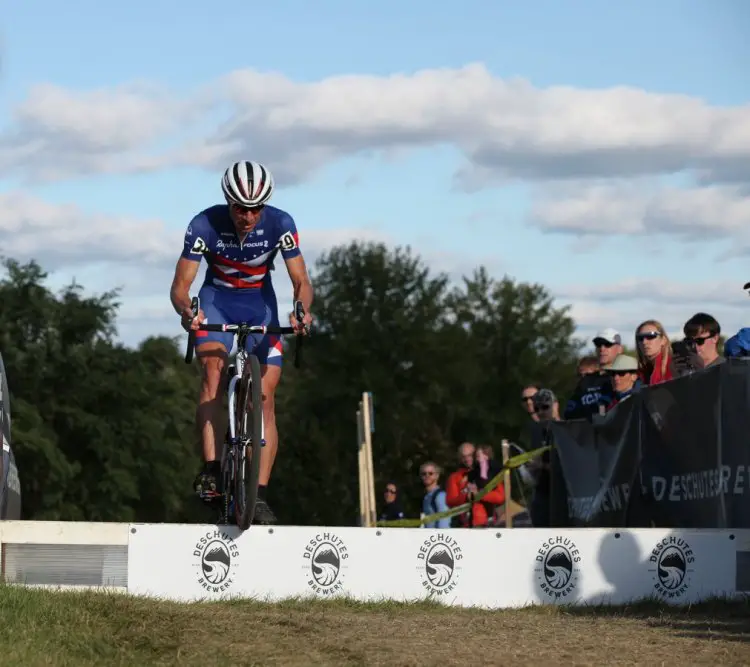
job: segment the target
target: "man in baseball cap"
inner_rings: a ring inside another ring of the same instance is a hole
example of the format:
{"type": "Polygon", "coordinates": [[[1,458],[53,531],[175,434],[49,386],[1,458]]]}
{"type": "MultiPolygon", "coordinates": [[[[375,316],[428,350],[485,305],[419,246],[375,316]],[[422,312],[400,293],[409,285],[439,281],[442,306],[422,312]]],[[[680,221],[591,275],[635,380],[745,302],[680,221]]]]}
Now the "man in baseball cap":
{"type": "Polygon", "coordinates": [[[610,376],[602,371],[604,367],[612,363],[617,356],[623,351],[620,334],[614,328],[606,328],[596,334],[593,340],[596,349],[600,367],[594,372],[582,376],[567,403],[563,415],[566,420],[586,418],[596,414],[603,414],[613,399],[613,388],[610,376]]]}
{"type": "Polygon", "coordinates": [[[592,341],[597,351],[601,368],[611,364],[619,354],[623,353],[622,341],[619,332],[612,328],[606,328],[596,334],[592,341]]]}

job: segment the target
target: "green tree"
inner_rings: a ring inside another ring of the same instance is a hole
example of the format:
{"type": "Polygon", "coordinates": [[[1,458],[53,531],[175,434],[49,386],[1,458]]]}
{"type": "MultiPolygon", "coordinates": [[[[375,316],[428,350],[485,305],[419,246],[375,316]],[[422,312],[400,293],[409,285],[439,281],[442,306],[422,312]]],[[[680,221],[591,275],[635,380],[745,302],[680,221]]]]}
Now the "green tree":
{"type": "Polygon", "coordinates": [[[378,485],[392,474],[412,482],[417,467],[427,457],[442,458],[451,446],[446,437],[449,429],[444,407],[451,377],[456,376],[449,333],[454,327],[448,320],[446,308],[447,277],[430,275],[428,268],[406,248],[390,250],[383,245],[353,243],[327,252],[311,272],[315,290],[316,331],[306,350],[304,368],[299,373],[288,372],[279,397],[280,436],[283,448],[270,490],[279,501],[286,521],[351,525],[358,512],[358,492],[355,412],[363,390],[373,391],[376,414],[376,435],[373,455],[378,485]]]}
{"type": "MultiPolygon", "coordinates": [[[[483,267],[453,287],[445,274],[433,273],[411,249],[370,243],[353,243],[330,249],[311,270],[314,285],[316,328],[303,349],[303,368],[293,368],[294,340],[287,345],[283,380],[278,395],[280,449],[269,492],[282,524],[352,525],[359,511],[355,412],[363,391],[373,392],[375,411],[374,462],[378,502],[385,481],[392,478],[403,490],[409,515],[419,515],[423,490],[416,471],[425,460],[432,459],[449,471],[455,467],[455,448],[465,438],[494,445],[499,458],[501,438],[522,441],[525,418],[518,401],[520,387],[531,378],[539,378],[563,400],[575,380],[574,367],[581,344],[573,339],[574,324],[566,308],[555,308],[543,286],[490,278],[483,267]]],[[[173,339],[147,338],[134,350],[116,342],[117,291],[85,297],[76,283],[55,294],[45,287],[46,274],[35,261],[24,264],[7,260],[7,275],[0,283],[0,345],[7,370],[14,417],[13,442],[21,478],[25,518],[125,521],[179,521],[208,520],[190,487],[200,461],[194,422],[198,385],[197,363],[186,367],[173,339]]]]}
{"type": "Polygon", "coordinates": [[[403,491],[407,510],[414,516],[419,512],[423,491],[417,475],[418,465],[430,458],[449,470],[455,467],[455,449],[464,438],[494,444],[499,458],[501,437],[518,440],[525,423],[518,401],[520,387],[530,377],[542,377],[550,388],[562,394],[575,383],[575,363],[580,343],[571,340],[575,325],[565,309],[556,309],[542,286],[515,283],[507,278],[494,282],[483,268],[452,290],[445,274],[432,275],[423,262],[406,248],[387,249],[385,245],[352,243],[324,254],[311,273],[315,287],[316,332],[307,349],[305,368],[299,373],[288,372],[280,393],[279,423],[282,448],[271,488],[272,498],[278,501],[285,521],[349,525],[358,513],[358,493],[355,410],[363,390],[374,392],[376,430],[373,446],[377,498],[386,479],[394,479],[403,491]]]}
{"type": "Polygon", "coordinates": [[[198,466],[192,430],[196,376],[193,370],[181,365],[174,341],[158,339],[145,340],[136,351],[115,343],[116,291],[83,298],[80,285],[68,285],[56,296],[43,285],[47,275],[35,261],[23,265],[13,260],[4,261],[8,276],[0,282],[0,321],[6,323],[0,334],[0,344],[5,362],[14,417],[13,442],[21,480],[24,518],[84,520],[184,520],[192,515],[190,481],[198,466]]]}

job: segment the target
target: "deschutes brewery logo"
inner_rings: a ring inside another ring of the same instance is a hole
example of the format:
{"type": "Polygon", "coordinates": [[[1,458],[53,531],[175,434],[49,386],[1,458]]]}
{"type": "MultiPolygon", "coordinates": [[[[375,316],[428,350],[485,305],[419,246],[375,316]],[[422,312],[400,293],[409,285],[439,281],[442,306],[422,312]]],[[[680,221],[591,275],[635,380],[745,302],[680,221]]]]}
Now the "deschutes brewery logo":
{"type": "Polygon", "coordinates": [[[318,534],[306,544],[303,554],[303,567],[307,574],[307,584],[315,593],[325,596],[332,595],[342,590],[344,585],[345,572],[348,568],[346,562],[349,557],[347,548],[343,540],[334,533],[326,532],[318,534]]]}
{"type": "Polygon", "coordinates": [[[576,545],[569,537],[556,536],[543,542],[537,553],[535,570],[540,590],[551,600],[573,597],[577,587],[580,574],[581,555],[576,545]]]}
{"type": "Polygon", "coordinates": [[[417,555],[417,568],[419,572],[423,587],[432,595],[443,596],[454,590],[458,584],[462,568],[459,563],[463,558],[462,550],[457,540],[443,532],[434,532],[421,543],[417,555]]]}
{"type": "Polygon", "coordinates": [[[694,569],[691,565],[695,562],[695,555],[690,546],[685,539],[675,536],[668,536],[657,542],[651,552],[649,559],[650,566],[649,570],[652,574],[654,589],[661,597],[668,599],[676,599],[682,597],[688,590],[694,569]]]}
{"type": "Polygon", "coordinates": [[[193,553],[198,582],[204,590],[213,593],[219,593],[226,592],[234,582],[234,574],[238,564],[239,549],[235,541],[225,532],[217,529],[213,529],[206,532],[195,545],[193,553]]]}

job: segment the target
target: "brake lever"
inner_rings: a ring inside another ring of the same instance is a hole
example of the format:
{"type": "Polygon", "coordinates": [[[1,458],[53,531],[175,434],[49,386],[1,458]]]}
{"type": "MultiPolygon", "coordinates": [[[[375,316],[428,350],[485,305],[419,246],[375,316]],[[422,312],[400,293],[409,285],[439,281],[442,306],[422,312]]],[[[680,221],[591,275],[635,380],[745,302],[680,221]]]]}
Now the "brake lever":
{"type": "MultiPolygon", "coordinates": [[[[304,306],[301,301],[296,301],[294,305],[294,311],[295,317],[299,323],[303,322],[305,314],[304,306]]],[[[306,334],[310,334],[310,326],[306,324],[304,327],[306,334]]]]}
{"type": "MultiPolygon", "coordinates": [[[[191,329],[188,333],[188,338],[184,360],[186,364],[190,364],[193,358],[195,341],[195,332],[191,329]]],[[[196,296],[191,299],[191,306],[193,317],[196,317],[200,311],[200,298],[196,296]]]]}
{"type": "MultiPolygon", "coordinates": [[[[295,368],[299,368],[301,364],[301,349],[303,342],[304,336],[300,334],[296,334],[295,355],[294,364],[295,368]]],[[[304,320],[305,310],[302,302],[298,300],[294,305],[294,316],[300,324],[304,320]]],[[[310,328],[308,324],[304,325],[305,334],[309,335],[310,331],[310,328]]]]}

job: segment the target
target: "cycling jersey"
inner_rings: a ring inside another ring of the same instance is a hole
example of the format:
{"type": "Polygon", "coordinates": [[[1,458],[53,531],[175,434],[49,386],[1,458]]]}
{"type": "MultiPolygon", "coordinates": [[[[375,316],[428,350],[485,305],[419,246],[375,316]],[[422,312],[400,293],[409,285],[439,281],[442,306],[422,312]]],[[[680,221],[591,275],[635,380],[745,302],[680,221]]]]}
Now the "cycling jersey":
{"type": "Polygon", "coordinates": [[[184,239],[183,258],[199,262],[205,256],[208,265],[204,285],[210,285],[220,290],[241,291],[247,294],[260,293],[273,289],[269,270],[273,270],[273,260],[279,251],[285,260],[300,255],[297,230],[293,218],[283,210],[268,205],[264,207],[257,226],[240,241],[231,218],[228,205],[217,205],[204,210],[193,218],[187,228],[184,239]]]}
{"type": "MultiPolygon", "coordinates": [[[[217,205],[204,210],[193,218],[186,229],[182,258],[198,262],[205,257],[208,267],[199,295],[206,322],[228,324],[243,322],[260,325],[278,326],[277,301],[270,274],[277,253],[281,253],[282,258],[289,259],[300,255],[298,234],[293,218],[283,210],[266,205],[255,228],[241,240],[237,234],[227,205],[217,205]]],[[[278,336],[256,336],[248,337],[247,349],[258,357],[261,364],[281,365],[282,353],[281,342],[278,336]]],[[[231,333],[198,331],[196,335],[198,345],[207,342],[221,342],[229,354],[234,340],[231,333]]]]}

